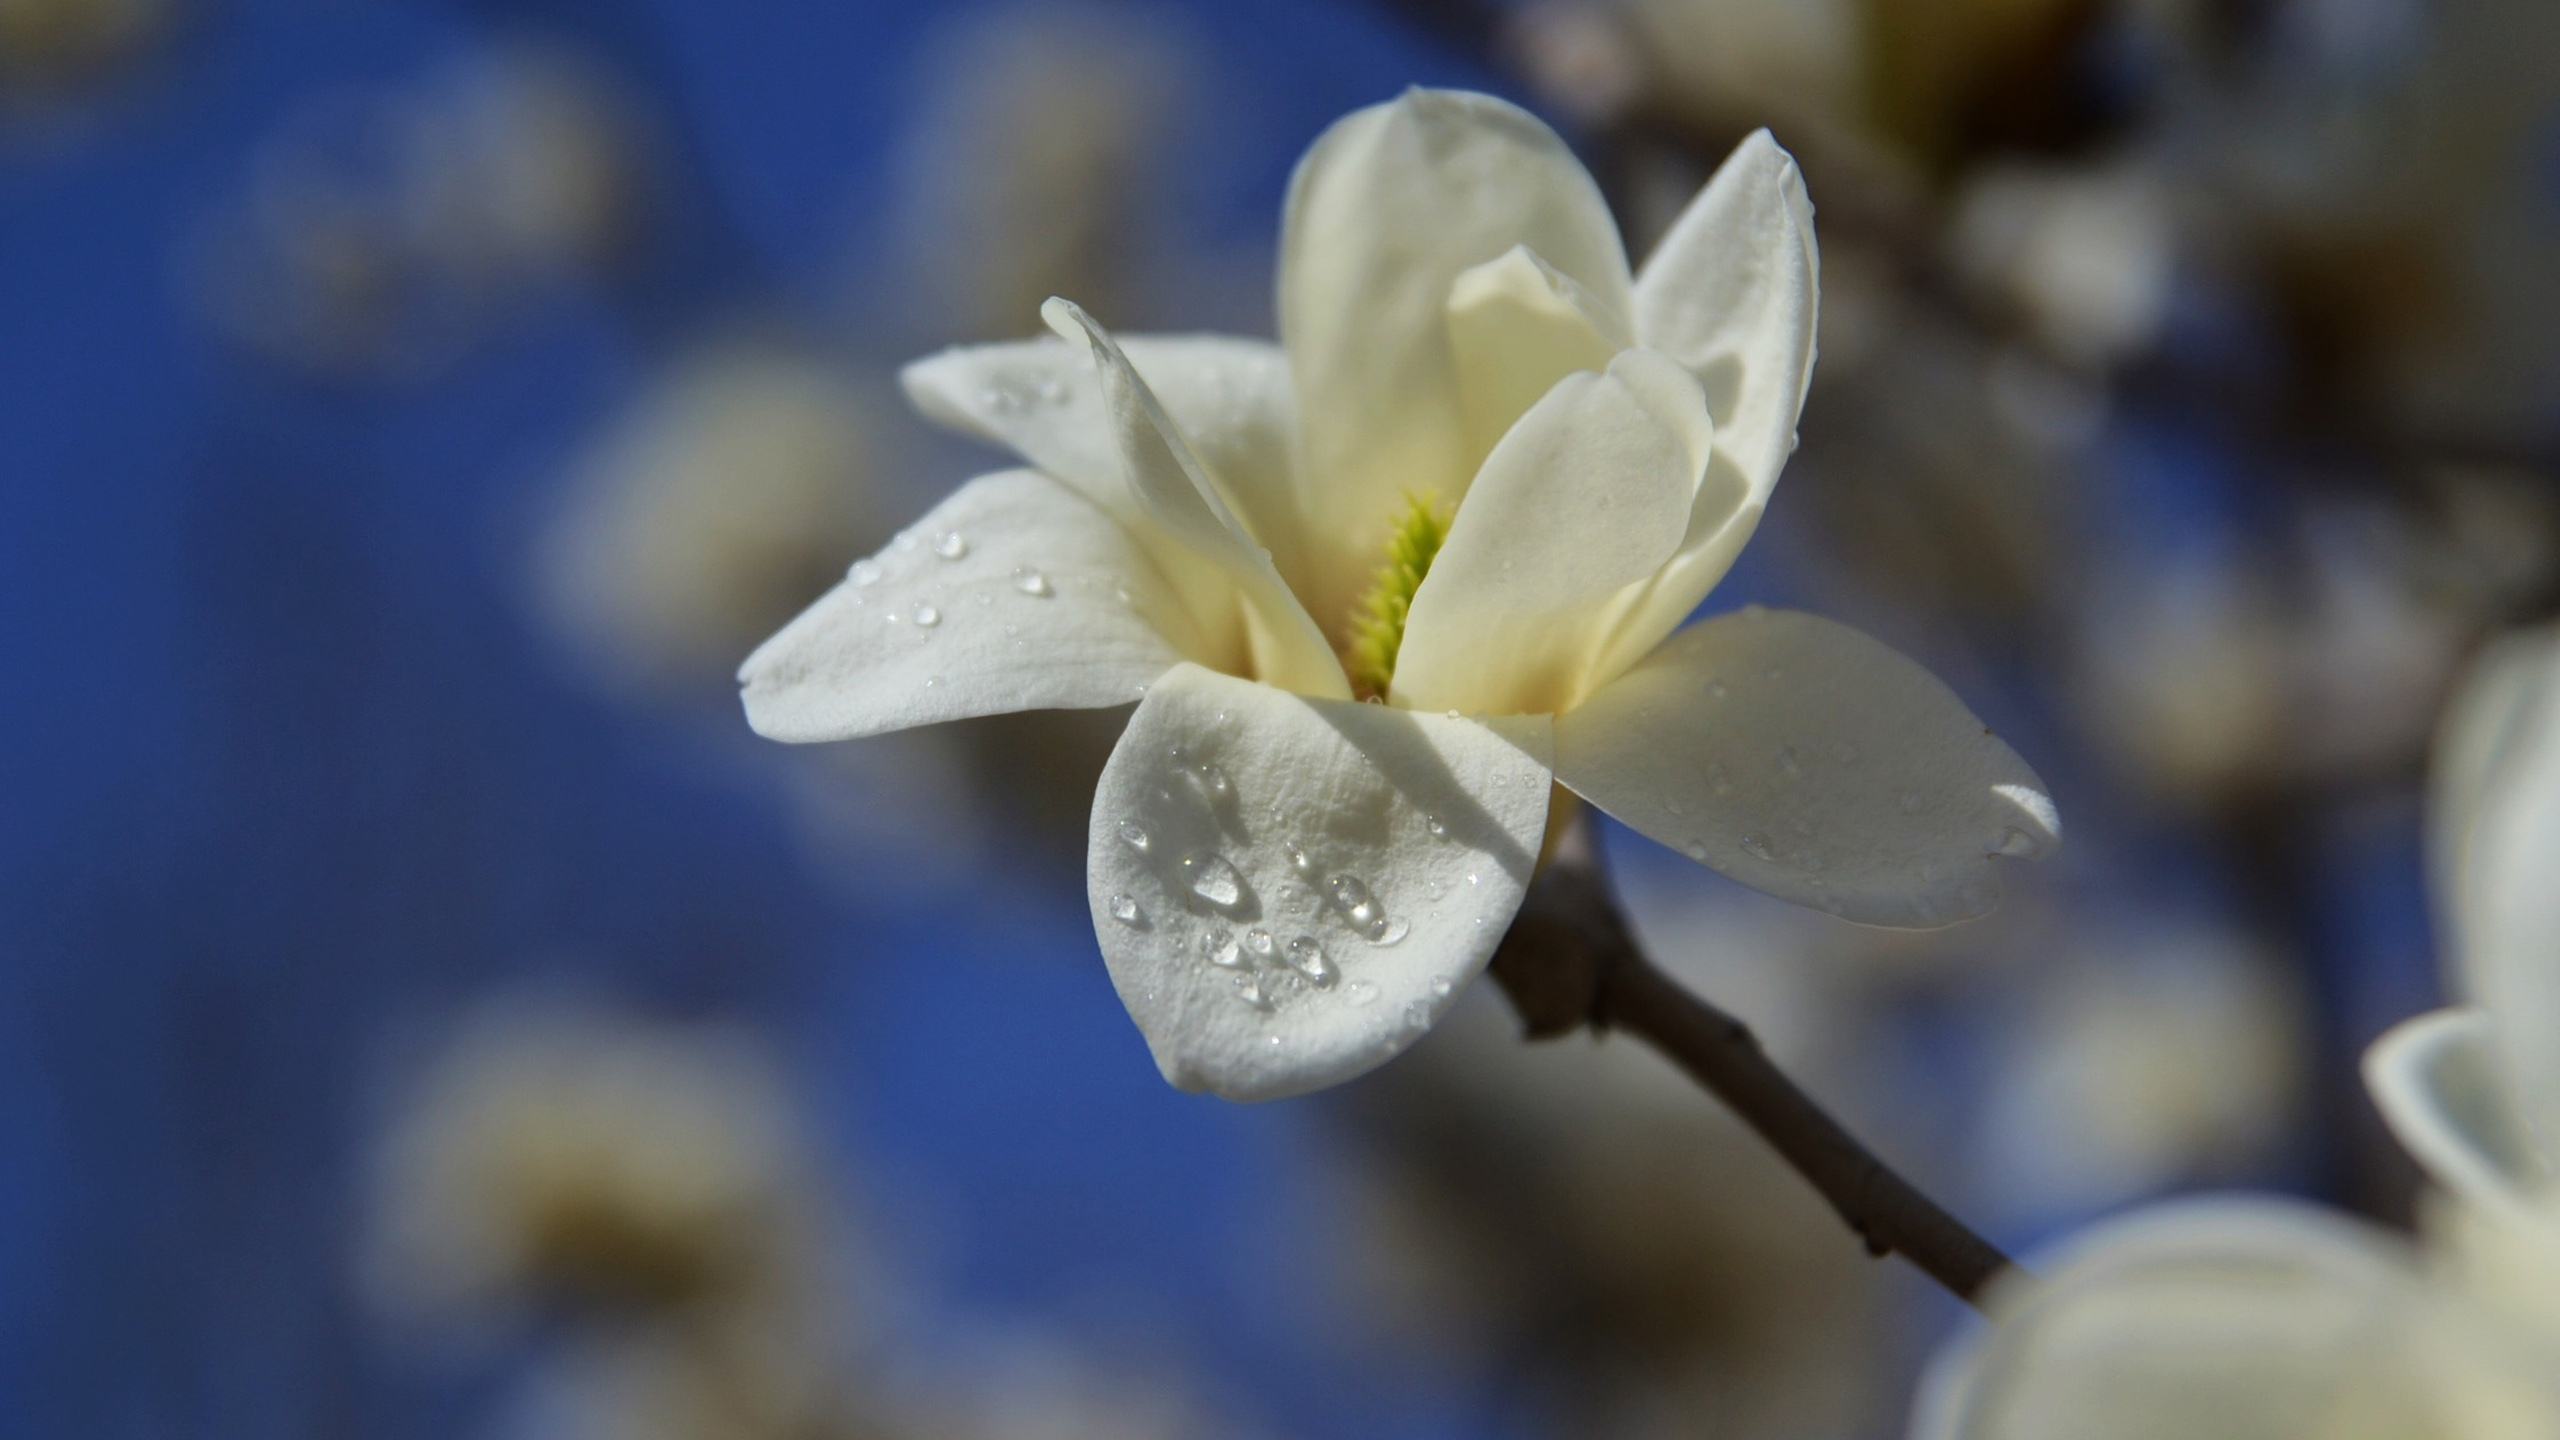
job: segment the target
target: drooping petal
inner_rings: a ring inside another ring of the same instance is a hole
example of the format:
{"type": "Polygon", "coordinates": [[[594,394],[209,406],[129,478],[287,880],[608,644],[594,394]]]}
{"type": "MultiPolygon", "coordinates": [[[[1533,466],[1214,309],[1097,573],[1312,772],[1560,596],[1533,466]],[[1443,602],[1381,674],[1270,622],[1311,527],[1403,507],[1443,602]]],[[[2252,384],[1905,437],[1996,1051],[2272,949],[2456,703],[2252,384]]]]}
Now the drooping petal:
{"type": "Polygon", "coordinates": [[[1034,709],[1103,707],[1133,702],[1143,685],[1186,657],[1217,658],[1145,554],[1115,521],[1082,496],[1037,471],[1009,471],[979,478],[961,488],[756,650],[739,672],[752,728],[769,738],[798,742],[848,739],[955,719],[1034,709]]]}
{"type": "Polygon", "coordinates": [[[1653,352],[1630,350],[1612,360],[1604,374],[1575,373],[1556,383],[1493,450],[1413,601],[1393,684],[1400,703],[1481,713],[1555,713],[1574,703],[1598,654],[1603,628],[1624,591],[1650,578],[1677,546],[1713,446],[1713,428],[1695,382],[1675,363],[1653,352]]]}
{"type": "MultiPolygon", "coordinates": [[[[1212,564],[1238,597],[1254,675],[1268,683],[1309,694],[1349,698],[1348,681],[1324,636],[1275,567],[1271,554],[1256,544],[1191,451],[1187,441],[1111,336],[1078,306],[1054,297],[1042,314],[1063,338],[1082,338],[1088,343],[1111,429],[1124,461],[1127,480],[1147,520],[1196,556],[1212,564]]],[[[1202,610],[1201,597],[1194,596],[1195,614],[1202,610]]]]}
{"type": "Polygon", "coordinates": [[[1639,343],[1667,352],[1694,369],[1708,393],[1720,441],[1763,497],[1790,453],[1814,359],[1819,268],[1811,205],[1795,162],[1764,129],[1743,141],[1681,215],[1642,269],[1634,290],[1635,332],[1639,343]]]}
{"type": "Polygon", "coordinates": [[[1618,319],[1574,281],[1522,245],[1459,275],[1449,297],[1448,324],[1467,439],[1463,467],[1477,468],[1512,426],[1561,379],[1576,371],[1600,371],[1633,342],[1618,319]]]}
{"type": "Polygon", "coordinates": [[[2480,794],[2458,878],[2460,987],[2488,1018],[2515,1103],[2539,1156],[2560,1162],[2560,885],[2553,882],[2560,873],[2560,704],[2544,702],[2521,716],[2480,794]]]}
{"type": "Polygon", "coordinates": [[[1105,769],[1093,813],[1087,878],[1096,929],[1114,984],[1171,1083],[1248,1101],[1298,1094],[1351,1078],[1412,1044],[1487,961],[1525,893],[1541,842],[1549,794],[1548,727],[1542,718],[1485,723],[1297,695],[1185,665],[1151,687],[1105,769]]]}
{"type": "Polygon", "coordinates": [[[2560,1432],[2554,1390],[2525,1347],[2422,1281],[2405,1246],[2356,1222],[2289,1201],[2217,1200],[2162,1206],[2089,1231],[2059,1264],[2038,1266],[2042,1279],[2014,1276],[1989,1297],[1994,1327],[1940,1365],[1924,1392],[1913,1440],[2301,1440],[2314,1436],[2460,1436],[2467,1440],[2521,1440],[2560,1432]]]}
{"type": "Polygon", "coordinates": [[[2037,858],[2059,842],[2059,819],[2044,786],[2030,768],[1927,670],[1856,630],[1811,615],[1754,609],[1700,623],[1557,720],[1557,771],[1560,782],[1631,827],[1757,889],[1866,924],[1918,928],[1945,925],[1987,913],[1999,897],[1992,857],[2037,858]]]}
{"type": "MultiPolygon", "coordinates": [[[[1529,246],[1610,316],[1628,315],[1630,283],[1622,242],[1596,185],[1555,133],[1529,113],[1488,95],[1417,89],[1338,121],[1311,148],[1292,179],[1282,239],[1278,318],[1305,424],[1304,509],[1334,532],[1361,538],[1383,523],[1403,492],[1433,488],[1453,499],[1467,486],[1465,420],[1445,317],[1451,288],[1463,272],[1519,246],[1529,246]]],[[[1323,560],[1309,598],[1322,614],[1348,608],[1375,559],[1354,546],[1323,560]]]]}
{"type": "Polygon", "coordinates": [[[2513,1216],[2528,1212],[2530,1193],[2548,1184],[2552,1173],[2532,1155],[2508,1079],[2496,1053],[2491,1023],[2475,1009],[2440,1010],[2401,1023],[2375,1041],[2363,1059],[2368,1090],[2394,1135],[2436,1182],[2471,1204],[2513,1216]]]}
{"type": "MultiPolygon", "coordinates": [[[[1013,451],[1028,464],[1067,481],[1115,514],[1139,514],[1089,349],[1080,342],[1047,336],[1019,341],[954,347],[911,363],[901,373],[902,385],[920,413],[942,425],[1013,451]]],[[[1297,428],[1285,357],[1276,345],[1259,340],[1207,335],[1114,337],[1224,495],[1266,544],[1295,521],[1289,454],[1297,428]]]]}

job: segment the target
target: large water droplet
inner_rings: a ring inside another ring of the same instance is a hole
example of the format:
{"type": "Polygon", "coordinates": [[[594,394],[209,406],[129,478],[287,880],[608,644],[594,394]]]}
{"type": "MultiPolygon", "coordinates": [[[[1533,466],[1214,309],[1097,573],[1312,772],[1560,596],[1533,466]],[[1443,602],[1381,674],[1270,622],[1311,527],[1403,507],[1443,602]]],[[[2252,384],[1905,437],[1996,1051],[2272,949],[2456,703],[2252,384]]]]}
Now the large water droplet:
{"type": "Polygon", "coordinates": [[[882,576],[882,568],[875,560],[865,559],[854,563],[849,572],[849,577],[855,585],[865,587],[875,584],[882,576]]]}
{"type": "Polygon", "coordinates": [[[1239,999],[1256,1010],[1268,1009],[1270,1003],[1261,988],[1257,978],[1250,975],[1235,976],[1234,985],[1239,999]]]}
{"type": "Polygon", "coordinates": [[[1230,793],[1231,783],[1225,772],[1216,764],[1204,761],[1197,766],[1194,774],[1201,788],[1213,797],[1223,797],[1230,793]]]}
{"type": "Polygon", "coordinates": [[[949,530],[936,537],[933,547],[935,554],[946,561],[954,561],[964,558],[969,550],[969,544],[965,536],[958,530],[949,530]]]}
{"type": "Polygon", "coordinates": [[[1328,884],[1327,892],[1334,906],[1358,928],[1365,932],[1372,931],[1382,918],[1380,908],[1366,885],[1354,875],[1336,875],[1328,884]]]}
{"type": "Polygon", "coordinates": [[[1244,948],[1254,956],[1260,958],[1269,958],[1274,954],[1275,946],[1273,938],[1266,929],[1254,928],[1247,931],[1243,939],[1244,948]]]}
{"type": "Polygon", "coordinates": [[[1692,860],[1702,864],[1707,862],[1709,853],[1708,849],[1702,841],[1692,840],[1683,847],[1683,852],[1692,860]]]}
{"type": "Polygon", "coordinates": [[[1204,958],[1212,965],[1224,969],[1235,969],[1244,965],[1244,959],[1237,941],[1231,932],[1221,928],[1205,932],[1202,937],[1201,947],[1204,958]]]}
{"type": "Polygon", "coordinates": [[[1112,896],[1108,903],[1108,911],[1115,920],[1127,925],[1136,926],[1144,922],[1144,912],[1135,899],[1124,892],[1112,896]]]}
{"type": "Polygon", "coordinates": [[[1306,934],[1292,938],[1287,947],[1288,961],[1291,967],[1317,987],[1329,987],[1335,983],[1338,973],[1316,939],[1306,934]]]}
{"type": "Polygon", "coordinates": [[[1118,828],[1119,838],[1134,851],[1143,854],[1149,850],[1151,843],[1151,836],[1143,827],[1133,822],[1124,822],[1118,828]]]}
{"type": "Polygon", "coordinates": [[[917,548],[918,542],[916,536],[911,532],[898,534],[893,541],[893,548],[902,553],[911,553],[917,548]]]}
{"type": "Polygon", "coordinates": [[[1015,567],[1012,573],[1013,587],[1021,593],[1037,598],[1050,598],[1054,593],[1053,587],[1045,575],[1032,567],[1015,567]]]}
{"type": "Polygon", "coordinates": [[[1222,857],[1214,855],[1199,857],[1187,857],[1183,863],[1193,894],[1212,905],[1222,908],[1234,905],[1241,896],[1241,878],[1234,866],[1222,857]]]}
{"type": "Polygon", "coordinates": [[[913,607],[910,617],[913,623],[920,627],[930,628],[939,624],[941,619],[941,613],[936,607],[928,603],[920,602],[913,607]]]}
{"type": "Polygon", "coordinates": [[[1755,858],[1765,862],[1775,861],[1775,852],[1768,839],[1759,833],[1745,833],[1740,840],[1740,846],[1747,853],[1755,858]]]}
{"type": "Polygon", "coordinates": [[[1400,917],[1390,919],[1382,917],[1381,922],[1370,937],[1374,943],[1383,946],[1394,946],[1408,935],[1412,928],[1410,922],[1400,917]]]}

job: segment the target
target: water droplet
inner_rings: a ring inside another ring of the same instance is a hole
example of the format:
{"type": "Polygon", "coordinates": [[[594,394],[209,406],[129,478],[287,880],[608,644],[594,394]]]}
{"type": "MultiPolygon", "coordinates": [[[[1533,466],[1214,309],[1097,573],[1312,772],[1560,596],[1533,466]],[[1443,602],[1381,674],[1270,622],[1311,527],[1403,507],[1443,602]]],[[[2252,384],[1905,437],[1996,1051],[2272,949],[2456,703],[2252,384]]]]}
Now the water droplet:
{"type": "Polygon", "coordinates": [[[969,550],[968,540],[957,530],[945,531],[935,539],[933,547],[935,554],[946,561],[954,561],[964,558],[969,550]]]}
{"type": "Polygon", "coordinates": [[[1259,958],[1268,958],[1273,955],[1275,948],[1273,937],[1265,930],[1260,928],[1254,928],[1247,931],[1243,939],[1244,948],[1253,955],[1259,958]]]}
{"type": "Polygon", "coordinates": [[[1435,838],[1446,838],[1448,832],[1445,823],[1435,814],[1425,816],[1428,832],[1435,838]]]}
{"type": "Polygon", "coordinates": [[[1287,949],[1289,965],[1311,983],[1321,988],[1328,988],[1335,983],[1338,973],[1316,939],[1307,935],[1300,935],[1289,941],[1287,949]]]}
{"type": "Polygon", "coordinates": [[[941,617],[940,611],[934,606],[928,603],[920,602],[914,606],[910,617],[913,623],[920,627],[930,628],[939,624],[941,617]]]}
{"type": "Polygon", "coordinates": [[[930,689],[938,688],[941,682],[941,677],[937,676],[928,676],[924,682],[925,688],[930,689]]]}
{"type": "Polygon", "coordinates": [[[1993,853],[2009,857],[2023,857],[2035,854],[2040,847],[2035,838],[2023,830],[2014,827],[2005,829],[1995,844],[1993,853]]]}
{"type": "Polygon", "coordinates": [[[1381,922],[1375,932],[1368,937],[1379,946],[1393,946],[1406,937],[1412,928],[1410,922],[1402,918],[1389,919],[1382,917],[1381,922]]]}
{"type": "Polygon", "coordinates": [[[1693,839],[1683,847],[1684,853],[1692,860],[1699,863],[1706,863],[1708,859],[1708,850],[1704,843],[1693,839]]]}
{"type": "Polygon", "coordinates": [[[1241,878],[1233,865],[1220,856],[1210,855],[1203,857],[1189,857],[1182,861],[1193,893],[1211,905],[1222,908],[1234,905],[1241,896],[1241,878]]]}
{"type": "Polygon", "coordinates": [[[1237,942],[1232,933],[1222,928],[1203,933],[1201,945],[1203,956],[1211,965],[1225,969],[1237,969],[1245,963],[1237,942]]]}
{"type": "Polygon", "coordinates": [[[1745,833],[1741,838],[1740,845],[1744,851],[1755,858],[1765,862],[1775,861],[1775,852],[1767,838],[1759,833],[1745,833]]]}
{"type": "Polygon", "coordinates": [[[1015,567],[1012,573],[1013,587],[1021,593],[1037,598],[1050,598],[1054,593],[1051,583],[1044,574],[1032,567],[1015,567]]]}
{"type": "Polygon", "coordinates": [[[854,563],[849,572],[849,577],[855,585],[865,587],[875,584],[882,576],[882,568],[875,560],[865,559],[854,563]]]}
{"type": "Polygon", "coordinates": [[[1344,988],[1344,996],[1347,1003],[1355,1007],[1365,1007],[1375,1002],[1379,994],[1378,988],[1372,983],[1364,980],[1352,982],[1344,988]]]}
{"type": "Polygon", "coordinates": [[[1778,752],[1776,764],[1781,773],[1790,780],[1802,778],[1803,769],[1798,752],[1793,746],[1782,746],[1778,752]]]}
{"type": "Polygon", "coordinates": [[[1198,784],[1210,797],[1224,797],[1231,792],[1231,782],[1223,770],[1214,763],[1203,761],[1192,772],[1198,784]]]}
{"type": "Polygon", "coordinates": [[[1256,977],[1249,975],[1239,975],[1233,981],[1239,999],[1256,1010],[1268,1009],[1269,1001],[1262,990],[1256,977]]]}
{"type": "Polygon", "coordinates": [[[1417,1033],[1427,1029],[1431,1021],[1431,1012],[1428,1005],[1419,1000],[1408,1004],[1402,1013],[1403,1025],[1408,1032],[1417,1033]]]}
{"type": "Polygon", "coordinates": [[[1114,587],[1115,598],[1123,605],[1134,605],[1133,593],[1124,585],[1114,587]]]}
{"type": "Polygon", "coordinates": [[[1708,766],[1707,775],[1712,792],[1720,796],[1730,794],[1733,786],[1729,771],[1722,762],[1713,762],[1708,766]]]}
{"type": "Polygon", "coordinates": [[[1921,792],[1914,790],[1905,790],[1898,798],[1899,809],[1906,814],[1916,813],[1924,807],[1925,799],[1921,792]]]}
{"type": "Polygon", "coordinates": [[[1044,376],[1038,383],[1036,390],[1037,398],[1046,403],[1056,404],[1067,396],[1067,387],[1060,378],[1053,376],[1044,376]]]}
{"type": "Polygon", "coordinates": [[[1445,711],[1445,718],[1454,720],[1463,718],[1461,711],[1455,708],[1450,708],[1445,711]]]}
{"type": "Polygon", "coordinates": [[[1144,912],[1134,898],[1123,892],[1112,896],[1108,903],[1108,910],[1114,919],[1124,924],[1136,926],[1144,922],[1144,912]]]}
{"type": "Polygon", "coordinates": [[[1143,854],[1149,850],[1151,843],[1151,835],[1141,826],[1132,822],[1124,822],[1117,828],[1120,839],[1134,851],[1143,854]]]}
{"type": "Polygon", "coordinates": [[[1471,887],[1475,887],[1480,885],[1480,874],[1471,872],[1466,877],[1466,883],[1471,887]]]}
{"type": "Polygon", "coordinates": [[[1312,862],[1306,851],[1295,843],[1290,843],[1286,848],[1287,858],[1292,868],[1302,875],[1312,873],[1312,862]]]}
{"type": "Polygon", "coordinates": [[[1365,884],[1354,875],[1336,875],[1328,884],[1327,890],[1332,903],[1357,928],[1374,938],[1384,923],[1383,911],[1365,884]]]}
{"type": "Polygon", "coordinates": [[[894,548],[902,553],[912,553],[917,547],[918,542],[913,532],[899,534],[893,541],[894,548]]]}

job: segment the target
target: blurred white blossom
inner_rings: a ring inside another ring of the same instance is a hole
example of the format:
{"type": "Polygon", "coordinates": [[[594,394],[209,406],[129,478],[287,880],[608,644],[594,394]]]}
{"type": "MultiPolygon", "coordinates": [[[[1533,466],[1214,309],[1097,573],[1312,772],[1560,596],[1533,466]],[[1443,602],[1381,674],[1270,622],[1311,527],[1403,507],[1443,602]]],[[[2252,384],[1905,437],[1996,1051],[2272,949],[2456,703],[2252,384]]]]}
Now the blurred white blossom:
{"type": "Polygon", "coordinates": [[[1982,914],[1997,901],[1992,860],[2040,856],[2059,838],[2055,810],[2032,772],[1926,671],[1861,634],[1807,615],[1746,610],[1672,635],[1748,540],[1790,449],[1813,358],[1816,272],[1810,208],[1792,162],[1764,132],[1743,142],[1637,276],[1595,185],[1551,130],[1486,96],[1420,90],[1342,120],[1314,145],[1292,182],[1279,304],[1285,347],[1219,338],[1115,340],[1075,305],[1050,301],[1051,339],[950,351],[909,368],[908,389],[928,415],[1011,447],[1036,466],[972,481],[755,653],[741,672],[750,722],[777,740],[835,741],[994,712],[1141,704],[1105,770],[1089,836],[1088,895],[1112,979],[1172,1082],[1241,1099],[1296,1094],[1364,1072],[1411,1043],[1485,963],[1526,890],[1557,782],[1638,829],[1759,889],[1866,922],[1929,927],[1982,914]]]}

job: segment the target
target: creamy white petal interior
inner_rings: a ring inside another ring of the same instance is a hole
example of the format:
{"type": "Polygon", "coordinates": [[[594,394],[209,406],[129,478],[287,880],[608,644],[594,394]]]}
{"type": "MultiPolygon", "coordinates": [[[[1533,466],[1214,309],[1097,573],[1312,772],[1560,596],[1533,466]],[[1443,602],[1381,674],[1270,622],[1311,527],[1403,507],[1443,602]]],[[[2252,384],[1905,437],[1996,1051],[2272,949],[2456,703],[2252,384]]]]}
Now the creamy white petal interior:
{"type": "Polygon", "coordinates": [[[1008,470],[964,485],[755,651],[739,672],[749,721],[760,735],[795,742],[849,739],[949,720],[1034,709],[1103,707],[1134,702],[1144,684],[1184,658],[1216,658],[1148,558],[1117,523],[1079,494],[1038,472],[1008,470]]]}
{"type": "Polygon", "coordinates": [[[1374,1067],[1413,1042],[1483,966],[1509,925],[1537,861],[1550,793],[1547,722],[1532,718],[1488,723],[1300,696],[1185,665],[1152,686],[1106,767],[1093,810],[1087,875],[1094,921],[1114,984],[1171,1083],[1240,1100],[1276,1099],[1333,1084],[1374,1067]]]}
{"type": "MultiPolygon", "coordinates": [[[[1599,313],[1626,316],[1631,281],[1622,243],[1596,184],[1551,129],[1523,110],[1487,95],[1414,89],[1335,123],[1312,147],[1292,179],[1282,237],[1278,319],[1305,425],[1304,510],[1312,522],[1358,538],[1378,529],[1406,490],[1440,489],[1454,500],[1469,480],[1465,418],[1446,317],[1451,290],[1463,272],[1524,245],[1576,284],[1599,313]]],[[[1308,600],[1329,616],[1358,593],[1373,560],[1350,548],[1320,558],[1308,600]]]]}
{"type": "Polygon", "coordinates": [[[1502,438],[1456,516],[1445,544],[1413,601],[1393,687],[1399,703],[1486,713],[1557,713],[1578,701],[1620,594],[1652,576],[1678,544],[1713,443],[1713,426],[1695,382],[1676,363],[1645,350],[1619,354],[1603,374],[1577,373],[1563,378],[1502,438]]]}
{"type": "Polygon", "coordinates": [[[2490,1020],[2515,1103],[2537,1152],[2548,1160],[2560,1156],[2560,883],[2560,705],[2538,704],[2505,746],[2492,782],[2479,797],[2462,864],[2458,948],[2462,986],[2490,1020]]]}
{"type": "Polygon", "coordinates": [[[1720,441],[1764,496],[1791,451],[1814,359],[1818,304],[1818,260],[1811,205],[1795,163],[1764,129],[1739,145],[1647,259],[1634,290],[1635,332],[1641,343],[1666,351],[1694,369],[1707,389],[1720,441]]]}
{"type": "Polygon", "coordinates": [[[2552,1173],[2532,1153],[2487,1017],[2471,1009],[2446,1009],[2405,1021],[2376,1040],[2365,1056],[2363,1068],[2369,1091],[2393,1134],[2435,1181],[2466,1201],[2512,1217],[2530,1210],[2529,1196],[2548,1185],[2552,1173]]]}
{"type": "Polygon", "coordinates": [[[1856,631],[1812,615],[1753,609],[1697,624],[1557,721],[1558,780],[1622,822],[1759,890],[1865,923],[1917,928],[1943,925],[1985,914],[1998,902],[1995,858],[2037,859],[2059,840],[2059,820],[2042,782],[1946,686],[1910,660],[1856,631]]]}
{"type": "MultiPolygon", "coordinates": [[[[1079,307],[1053,297],[1042,314],[1063,337],[1086,339],[1100,380],[1104,407],[1143,515],[1177,543],[1219,571],[1238,600],[1253,675],[1267,683],[1304,693],[1348,698],[1349,686],[1327,640],[1279,573],[1268,550],[1258,545],[1191,451],[1186,440],[1110,335],[1079,307]]],[[[1204,625],[1210,596],[1178,572],[1173,582],[1184,587],[1204,625]]]]}
{"type": "Polygon", "coordinates": [[[1522,245],[1459,275],[1449,296],[1448,329],[1467,437],[1460,469],[1472,471],[1522,416],[1561,379],[1576,371],[1599,372],[1633,342],[1623,323],[1571,278],[1522,245]]]}
{"type": "Polygon", "coordinates": [[[2527,1440],[2560,1432],[2549,1381],[2498,1335],[2426,1288],[2404,1248],[2381,1233],[2309,1207],[2278,1201],[2208,1201],[2164,1207],[2089,1231],[2064,1260],[2004,1284],[1992,1296],[1993,1329],[1932,1380],[1915,1429],[1916,1440],[2292,1440],[2336,1435],[2398,1440],[2527,1440]]]}

